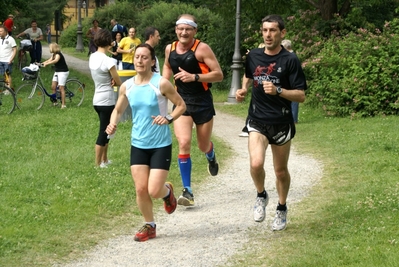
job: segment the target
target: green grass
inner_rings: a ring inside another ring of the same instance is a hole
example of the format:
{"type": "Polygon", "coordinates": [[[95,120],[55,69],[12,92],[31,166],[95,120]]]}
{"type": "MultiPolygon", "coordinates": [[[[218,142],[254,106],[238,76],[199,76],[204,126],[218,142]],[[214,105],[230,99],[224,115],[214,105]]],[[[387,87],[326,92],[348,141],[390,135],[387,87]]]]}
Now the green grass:
{"type": "MultiPolygon", "coordinates": [[[[142,222],[142,218],[136,205],[134,188],[129,167],[131,122],[120,123],[116,137],[110,142],[109,156],[114,162],[108,169],[94,169],[94,147],[98,129],[98,117],[92,106],[92,100],[94,88],[91,78],[73,71],[70,76],[78,76],[86,85],[85,100],[81,107],[72,107],[62,110],[58,107],[53,107],[47,98],[42,110],[16,110],[10,115],[0,117],[2,125],[0,147],[1,162],[0,173],[0,266],[48,266],[55,262],[61,262],[81,256],[82,252],[104,239],[120,234],[133,233],[142,222]]],[[[194,141],[192,150],[194,186],[204,182],[208,176],[206,170],[206,160],[194,141]]],[[[181,182],[177,166],[177,143],[174,139],[173,159],[169,179],[175,186],[176,190],[181,190],[181,182]]],[[[220,140],[214,139],[221,159],[228,157],[230,151],[220,140]]],[[[42,68],[41,73],[49,90],[53,70],[49,68],[42,68]]],[[[16,88],[22,83],[19,71],[15,70],[13,76],[16,88]]],[[[162,206],[162,200],[155,200],[156,207],[162,206]]]]}
{"type": "MultiPolygon", "coordinates": [[[[347,118],[334,118],[324,117],[320,112],[301,105],[300,110],[300,121],[297,127],[297,134],[293,142],[294,146],[302,153],[309,153],[323,164],[324,174],[321,181],[313,187],[311,194],[298,204],[290,205],[289,224],[285,231],[278,233],[252,231],[251,239],[245,253],[239,253],[230,261],[237,266],[242,266],[243,262],[247,266],[399,266],[399,233],[398,229],[399,213],[399,169],[398,165],[399,153],[399,117],[380,117],[351,120],[347,118]]],[[[226,112],[241,112],[241,107],[224,106],[220,108],[226,112]]]]}

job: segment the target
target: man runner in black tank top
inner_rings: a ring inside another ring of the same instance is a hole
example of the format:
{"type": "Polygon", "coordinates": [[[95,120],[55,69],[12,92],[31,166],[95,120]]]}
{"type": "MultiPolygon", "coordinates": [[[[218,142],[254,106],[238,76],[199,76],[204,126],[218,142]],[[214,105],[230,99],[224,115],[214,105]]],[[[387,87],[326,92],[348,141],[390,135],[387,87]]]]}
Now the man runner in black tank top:
{"type": "Polygon", "coordinates": [[[242,88],[236,91],[236,99],[242,102],[251,84],[253,85],[251,102],[249,106],[247,124],[249,135],[250,172],[257,191],[257,196],[254,208],[254,220],[261,223],[265,218],[265,208],[270,198],[265,190],[265,172],[264,168],[265,152],[269,144],[271,145],[276,181],[276,185],[279,201],[275,217],[272,226],[272,230],[285,230],[287,222],[287,211],[286,202],[290,185],[290,174],[288,170],[288,163],[291,141],[295,134],[295,128],[291,108],[291,101],[304,102],[305,98],[306,82],[299,60],[296,55],[287,51],[280,44],[286,33],[284,22],[279,15],[269,15],[262,20],[262,32],[265,48],[257,48],[250,51],[246,57],[245,70],[242,88]]]}
{"type": "Polygon", "coordinates": [[[165,50],[165,60],[162,74],[167,80],[173,76],[177,91],[185,101],[187,109],[185,113],[174,122],[174,131],[179,144],[179,148],[178,163],[183,185],[183,193],[178,200],[178,204],[186,206],[194,206],[194,198],[191,187],[191,158],[190,154],[193,126],[194,122],[196,126],[198,147],[205,155],[208,161],[208,172],[213,176],[217,175],[219,167],[215,154],[213,144],[210,140],[213,126],[213,117],[215,114],[212,95],[210,89],[212,82],[218,82],[223,80],[223,74],[216,58],[211,48],[206,44],[193,38],[197,31],[197,25],[194,16],[188,14],[184,14],[179,17],[176,23],[175,31],[177,35],[178,41],[168,45],[165,50]]]}

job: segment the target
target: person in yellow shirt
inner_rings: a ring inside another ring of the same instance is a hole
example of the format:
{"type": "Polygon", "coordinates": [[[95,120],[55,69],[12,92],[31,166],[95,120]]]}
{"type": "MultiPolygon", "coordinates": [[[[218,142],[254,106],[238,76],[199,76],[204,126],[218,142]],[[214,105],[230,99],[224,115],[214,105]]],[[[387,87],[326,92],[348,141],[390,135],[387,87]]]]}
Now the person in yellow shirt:
{"type": "Polygon", "coordinates": [[[139,38],[135,37],[136,33],[136,32],[135,28],[130,28],[128,34],[128,36],[123,38],[120,43],[118,49],[117,47],[117,52],[122,54],[122,65],[124,70],[135,70],[133,62],[136,47],[140,44],[141,44],[141,40],[139,38]]]}

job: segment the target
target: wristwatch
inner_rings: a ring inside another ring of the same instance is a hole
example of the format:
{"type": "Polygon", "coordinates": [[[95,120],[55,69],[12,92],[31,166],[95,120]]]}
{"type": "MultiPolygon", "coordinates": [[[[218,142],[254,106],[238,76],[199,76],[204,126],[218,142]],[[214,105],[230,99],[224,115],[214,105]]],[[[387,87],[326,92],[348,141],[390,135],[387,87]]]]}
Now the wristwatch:
{"type": "Polygon", "coordinates": [[[195,81],[196,83],[199,79],[200,78],[198,74],[195,74],[195,81]]]}
{"type": "Polygon", "coordinates": [[[168,122],[169,124],[173,122],[174,119],[173,116],[172,116],[169,114],[165,116],[165,118],[168,122]]]}
{"type": "Polygon", "coordinates": [[[277,95],[280,95],[282,93],[282,89],[279,85],[277,88],[276,86],[276,91],[277,95]]]}

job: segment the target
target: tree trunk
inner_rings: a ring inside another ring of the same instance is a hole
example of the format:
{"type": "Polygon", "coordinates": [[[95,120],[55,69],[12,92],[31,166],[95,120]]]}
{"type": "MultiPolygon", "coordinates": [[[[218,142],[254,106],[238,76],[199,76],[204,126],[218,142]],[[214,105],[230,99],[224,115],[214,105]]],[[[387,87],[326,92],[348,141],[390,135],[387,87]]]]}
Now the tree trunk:
{"type": "Polygon", "coordinates": [[[322,19],[327,21],[333,19],[334,14],[337,13],[338,9],[338,0],[320,0],[319,3],[319,7],[322,19]]]}
{"type": "Polygon", "coordinates": [[[345,1],[342,6],[340,10],[339,11],[340,16],[345,17],[347,16],[351,9],[351,1],[349,0],[345,0],[345,1]]]}

